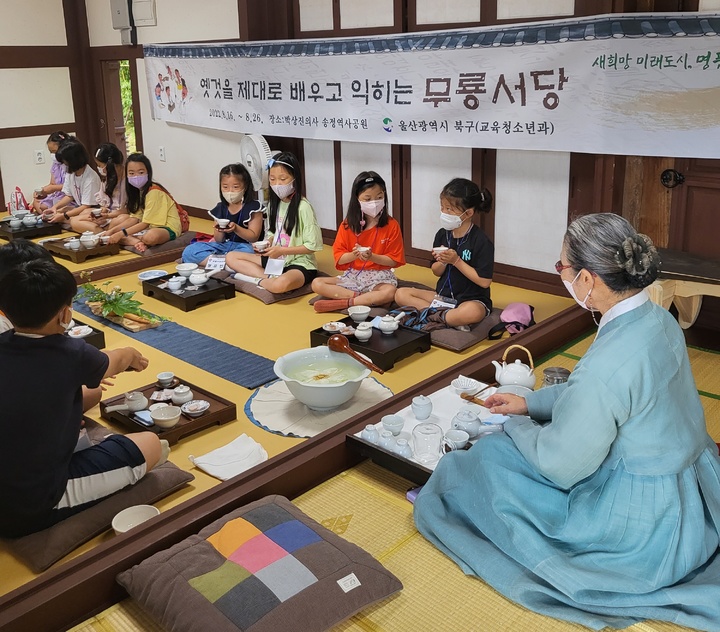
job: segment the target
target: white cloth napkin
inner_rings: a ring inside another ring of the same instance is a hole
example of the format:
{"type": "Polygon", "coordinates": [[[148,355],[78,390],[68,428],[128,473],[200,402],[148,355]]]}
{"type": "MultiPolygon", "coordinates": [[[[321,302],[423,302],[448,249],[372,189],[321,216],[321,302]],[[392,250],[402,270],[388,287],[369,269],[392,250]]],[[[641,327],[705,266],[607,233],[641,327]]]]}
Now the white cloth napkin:
{"type": "Polygon", "coordinates": [[[189,459],[195,466],[209,474],[223,481],[233,477],[268,459],[268,454],[260,444],[246,434],[242,435],[228,444],[199,457],[188,455],[189,459]]]}

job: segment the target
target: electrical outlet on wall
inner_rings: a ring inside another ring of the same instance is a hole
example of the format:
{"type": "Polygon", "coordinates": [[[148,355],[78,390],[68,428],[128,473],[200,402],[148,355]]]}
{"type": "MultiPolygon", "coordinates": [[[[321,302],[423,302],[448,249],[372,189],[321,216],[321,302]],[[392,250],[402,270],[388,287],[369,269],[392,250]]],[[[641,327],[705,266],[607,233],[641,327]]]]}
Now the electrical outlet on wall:
{"type": "Polygon", "coordinates": [[[37,165],[46,163],[45,162],[44,150],[34,150],[33,154],[34,156],[34,161],[37,165]]]}
{"type": "Polygon", "coordinates": [[[159,160],[164,162],[166,161],[166,157],[165,150],[164,146],[160,146],[159,149],[159,160]]]}

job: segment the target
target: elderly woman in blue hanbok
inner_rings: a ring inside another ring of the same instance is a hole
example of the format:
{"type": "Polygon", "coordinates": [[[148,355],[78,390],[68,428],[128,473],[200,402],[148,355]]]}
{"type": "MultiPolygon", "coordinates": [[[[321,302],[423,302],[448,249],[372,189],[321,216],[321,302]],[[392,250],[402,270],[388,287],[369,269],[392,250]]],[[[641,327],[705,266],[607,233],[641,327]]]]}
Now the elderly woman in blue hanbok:
{"type": "Polygon", "coordinates": [[[445,455],[415,502],[415,523],[422,534],[459,564],[466,573],[477,575],[507,597],[539,613],[597,628],[627,626],[644,619],[658,619],[704,630],[720,631],[720,461],[717,447],[708,434],[681,330],[670,314],[650,301],[644,288],[657,278],[660,261],[652,242],[616,214],[594,214],[575,220],[567,229],[557,270],[570,294],[584,308],[601,315],[597,337],[566,383],[521,396],[494,395],[486,400],[491,411],[512,415],[505,425],[505,434],[483,438],[469,451],[445,455]]]}

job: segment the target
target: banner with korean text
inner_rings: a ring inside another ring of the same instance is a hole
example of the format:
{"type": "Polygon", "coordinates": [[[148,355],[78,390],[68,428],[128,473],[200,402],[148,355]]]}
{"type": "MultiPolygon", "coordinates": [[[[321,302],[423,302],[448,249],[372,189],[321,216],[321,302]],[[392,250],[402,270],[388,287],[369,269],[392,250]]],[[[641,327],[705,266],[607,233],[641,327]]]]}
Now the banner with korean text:
{"type": "Polygon", "coordinates": [[[434,145],[707,158],[720,158],[720,14],[611,15],[585,19],[389,36],[275,42],[144,46],[146,74],[154,118],[170,122],[247,133],[304,138],[416,145],[434,145]]]}

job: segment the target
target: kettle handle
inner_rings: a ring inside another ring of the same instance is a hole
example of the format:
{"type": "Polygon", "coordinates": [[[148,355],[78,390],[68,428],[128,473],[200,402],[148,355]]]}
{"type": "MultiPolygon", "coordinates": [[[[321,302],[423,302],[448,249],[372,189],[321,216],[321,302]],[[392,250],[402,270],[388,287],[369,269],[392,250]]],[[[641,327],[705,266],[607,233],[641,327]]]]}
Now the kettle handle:
{"type": "Polygon", "coordinates": [[[529,350],[521,345],[515,344],[508,347],[503,354],[502,361],[505,362],[509,351],[512,349],[517,348],[522,350],[526,352],[529,360],[531,370],[535,369],[532,356],[529,350]]]}

